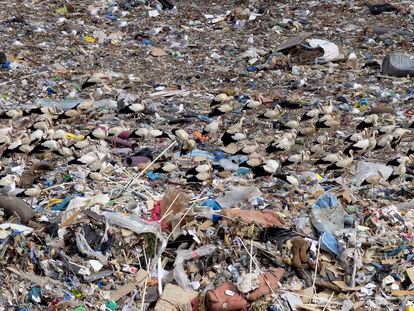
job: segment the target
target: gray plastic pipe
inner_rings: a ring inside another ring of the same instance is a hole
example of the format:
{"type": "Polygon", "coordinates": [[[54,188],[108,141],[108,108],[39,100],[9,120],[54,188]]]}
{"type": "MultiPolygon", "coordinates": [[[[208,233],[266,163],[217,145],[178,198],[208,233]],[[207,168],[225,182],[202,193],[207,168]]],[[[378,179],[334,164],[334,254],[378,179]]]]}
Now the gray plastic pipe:
{"type": "Polygon", "coordinates": [[[151,161],[148,157],[142,156],[133,156],[131,157],[126,157],[125,160],[125,164],[128,166],[136,166],[143,163],[148,163],[151,161]]]}

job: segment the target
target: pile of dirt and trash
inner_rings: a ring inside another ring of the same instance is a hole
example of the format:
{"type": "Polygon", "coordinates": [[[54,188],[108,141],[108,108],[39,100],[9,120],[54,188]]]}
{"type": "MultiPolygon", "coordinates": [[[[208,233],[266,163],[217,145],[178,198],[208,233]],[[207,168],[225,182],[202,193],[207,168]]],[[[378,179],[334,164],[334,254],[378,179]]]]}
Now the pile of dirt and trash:
{"type": "Polygon", "coordinates": [[[410,0],[391,3],[356,1],[202,1],[142,0],[30,1],[6,2],[1,5],[0,92],[0,310],[205,310],[209,311],[252,310],[414,310],[414,80],[414,5],[410,0]]]}

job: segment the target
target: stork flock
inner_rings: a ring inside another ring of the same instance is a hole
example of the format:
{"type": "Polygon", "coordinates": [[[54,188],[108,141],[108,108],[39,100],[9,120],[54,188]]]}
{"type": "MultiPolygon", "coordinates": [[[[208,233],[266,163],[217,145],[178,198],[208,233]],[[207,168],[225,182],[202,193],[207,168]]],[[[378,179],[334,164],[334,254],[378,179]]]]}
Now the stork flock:
{"type": "MultiPolygon", "coordinates": [[[[114,127],[102,123],[93,102],[84,102],[66,110],[48,107],[34,107],[27,109],[12,109],[1,112],[0,117],[3,125],[0,129],[0,151],[2,156],[0,166],[0,190],[8,192],[20,186],[21,173],[10,170],[13,162],[30,162],[33,158],[60,161],[61,165],[82,166],[88,170],[86,178],[96,182],[108,182],[120,161],[116,161],[120,156],[114,149],[114,145],[125,145],[129,156],[145,156],[150,162],[164,145],[176,141],[176,146],[152,164],[147,170],[164,175],[167,179],[185,183],[209,183],[217,178],[226,179],[246,169],[248,174],[241,175],[246,179],[275,178],[294,188],[299,188],[301,172],[312,171],[328,178],[353,174],[356,161],[381,162],[392,169],[391,175],[386,178],[379,172],[376,178],[369,177],[364,183],[375,185],[379,182],[386,183],[401,183],[409,165],[414,162],[414,149],[411,144],[413,125],[390,114],[352,114],[338,108],[338,103],[332,99],[307,105],[291,100],[267,100],[262,95],[236,96],[223,92],[218,94],[197,113],[187,113],[188,107],[181,106],[173,118],[158,110],[152,115],[145,115],[146,102],[124,103],[115,115],[121,119],[114,127]],[[198,149],[214,155],[200,160],[192,155],[198,149]],[[180,165],[182,157],[191,159],[192,167],[180,165]]],[[[38,196],[42,188],[39,184],[16,193],[22,196],[38,196]]]]}

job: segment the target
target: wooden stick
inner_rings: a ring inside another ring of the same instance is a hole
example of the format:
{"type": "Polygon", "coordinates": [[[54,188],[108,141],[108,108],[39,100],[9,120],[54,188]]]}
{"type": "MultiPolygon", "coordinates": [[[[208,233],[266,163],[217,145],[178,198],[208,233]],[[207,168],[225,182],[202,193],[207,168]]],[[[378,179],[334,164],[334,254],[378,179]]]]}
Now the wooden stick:
{"type": "Polygon", "coordinates": [[[326,309],[329,305],[332,298],[334,294],[334,293],[333,291],[329,298],[327,302],[322,311],[325,311],[326,309]]]}
{"type": "Polygon", "coordinates": [[[62,229],[63,228],[70,224],[71,223],[76,219],[76,217],[80,215],[81,211],[82,210],[78,210],[65,221],[61,224],[62,229]]]}
{"type": "Polygon", "coordinates": [[[145,262],[147,271],[149,270],[147,258],[145,249],[145,245],[144,244],[143,249],[144,258],[145,262]]]}
{"type": "Polygon", "coordinates": [[[355,248],[355,252],[354,257],[353,267],[350,287],[353,288],[355,287],[356,281],[357,264],[357,260],[358,250],[359,249],[355,248]]]}
{"type": "Polygon", "coordinates": [[[0,86],[6,85],[6,84],[17,81],[28,78],[29,77],[30,77],[43,74],[49,72],[49,69],[48,69],[43,71],[41,71],[31,74],[26,75],[15,79],[10,80],[0,83],[0,86]]]}
{"type": "Polygon", "coordinates": [[[147,189],[141,184],[140,183],[140,187],[154,200],[156,200],[156,196],[154,195],[147,189]]]}
{"type": "MultiPolygon", "coordinates": [[[[141,305],[141,309],[139,310],[144,311],[144,306],[146,293],[149,274],[148,275],[145,279],[144,289],[143,291],[141,305]]],[[[147,274],[148,272],[148,266],[147,268],[147,274]]]]}
{"type": "Polygon", "coordinates": [[[141,269],[142,269],[142,265],[140,260],[138,255],[138,264],[140,268],[141,269]]]}
{"type": "MultiPolygon", "coordinates": [[[[197,201],[197,200],[192,203],[192,204],[187,210],[182,217],[175,227],[174,227],[170,233],[167,238],[168,241],[169,239],[173,233],[177,228],[193,207],[197,201]]],[[[203,189],[199,195],[198,198],[200,198],[206,190],[207,189],[203,189]]]]}
{"type": "Polygon", "coordinates": [[[313,288],[314,295],[316,295],[316,289],[315,285],[317,273],[319,257],[320,255],[321,238],[321,235],[319,238],[317,253],[316,261],[315,266],[315,272],[314,272],[312,288],[313,288]]]}
{"type": "Polygon", "coordinates": [[[167,213],[169,216],[170,212],[169,214],[170,209],[174,204],[178,198],[180,196],[181,192],[179,192],[169,206],[162,217],[159,221],[160,223],[166,216],[167,218],[167,213]]]}
{"type": "MultiPolygon", "coordinates": [[[[251,288],[252,279],[251,275],[252,271],[253,261],[251,258],[249,265],[249,276],[250,274],[249,281],[250,286],[251,288]]],[[[251,239],[250,242],[250,253],[253,254],[253,239],[251,239]]]]}
{"type": "Polygon", "coordinates": [[[124,173],[124,174],[129,176],[130,178],[133,177],[133,173],[132,175],[124,166],[120,166],[120,168],[124,173]]]}
{"type": "Polygon", "coordinates": [[[164,214],[162,217],[162,219],[160,219],[160,221],[167,217],[171,215],[174,211],[169,211],[169,212],[164,214]]]}
{"type": "Polygon", "coordinates": [[[123,193],[127,190],[128,190],[131,185],[147,171],[160,157],[164,154],[173,146],[178,142],[174,141],[165,149],[151,162],[139,173],[134,176],[128,183],[124,188],[122,192],[123,193]]]}
{"type": "Polygon", "coordinates": [[[62,186],[71,185],[69,184],[73,184],[76,182],[68,182],[66,183],[58,184],[42,189],[41,192],[46,191],[62,186]]]}
{"type": "Polygon", "coordinates": [[[208,197],[202,197],[202,198],[191,200],[190,199],[189,203],[193,203],[195,200],[195,202],[202,201],[208,199],[208,197]]]}
{"type": "Polygon", "coordinates": [[[246,251],[250,257],[250,258],[254,263],[256,267],[263,278],[266,284],[278,302],[279,303],[279,307],[283,309],[283,305],[277,296],[275,292],[271,286],[270,285],[266,277],[263,272],[260,268],[259,265],[247,248],[242,239],[239,238],[239,240],[246,251]]]}
{"type": "Polygon", "coordinates": [[[339,293],[343,293],[344,291],[338,286],[334,284],[327,281],[325,281],[322,279],[316,279],[315,286],[318,287],[325,289],[330,289],[328,290],[334,291],[339,293]]]}

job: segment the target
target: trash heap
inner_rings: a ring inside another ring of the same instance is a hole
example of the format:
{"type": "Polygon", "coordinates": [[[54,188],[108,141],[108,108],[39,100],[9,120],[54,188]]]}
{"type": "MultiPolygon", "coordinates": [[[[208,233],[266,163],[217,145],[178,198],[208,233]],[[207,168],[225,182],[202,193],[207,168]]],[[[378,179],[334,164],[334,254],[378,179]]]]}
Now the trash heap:
{"type": "Polygon", "coordinates": [[[12,1],[1,4],[0,85],[0,193],[0,310],[277,310],[414,310],[414,200],[413,87],[414,61],[413,33],[414,6],[409,0],[391,4],[360,1],[300,1],[283,3],[268,1],[150,1],[139,0],[73,1],[62,2],[12,1]]]}

